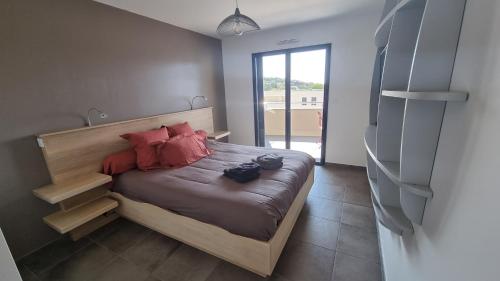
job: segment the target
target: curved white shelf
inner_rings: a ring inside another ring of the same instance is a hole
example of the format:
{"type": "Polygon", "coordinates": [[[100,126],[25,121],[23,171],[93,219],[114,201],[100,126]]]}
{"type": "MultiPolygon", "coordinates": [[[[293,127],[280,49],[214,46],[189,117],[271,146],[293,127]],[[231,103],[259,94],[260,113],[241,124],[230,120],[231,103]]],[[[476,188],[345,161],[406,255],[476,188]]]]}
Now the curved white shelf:
{"type": "Polygon", "coordinates": [[[376,152],[376,133],[377,127],[374,125],[369,125],[365,131],[365,136],[364,141],[365,139],[365,145],[368,151],[374,160],[376,159],[376,157],[374,153],[376,152]]]}
{"type": "Polygon", "coordinates": [[[390,179],[397,185],[402,189],[413,194],[428,198],[433,198],[433,192],[429,186],[425,186],[406,183],[402,183],[400,180],[400,162],[384,161],[379,161],[376,157],[375,153],[376,149],[376,126],[370,124],[365,132],[365,145],[368,153],[372,159],[376,164],[384,173],[390,179]]]}
{"type": "Polygon", "coordinates": [[[431,187],[421,185],[417,185],[411,184],[401,183],[400,186],[402,189],[419,196],[427,198],[431,198],[433,197],[433,193],[432,189],[429,188],[431,187]]]}
{"type": "Polygon", "coordinates": [[[394,14],[389,13],[381,22],[377,28],[375,34],[375,45],[378,47],[382,47],[386,45],[387,44],[391,26],[392,18],[394,14]]]}
{"type": "Polygon", "coordinates": [[[465,101],[468,99],[468,92],[446,91],[439,91],[419,92],[397,91],[382,91],[382,95],[385,96],[398,98],[418,100],[437,101],[452,101],[456,102],[465,101]]]}
{"type": "Polygon", "coordinates": [[[399,234],[413,233],[413,227],[410,220],[406,217],[401,208],[397,207],[387,206],[380,203],[380,199],[378,196],[378,188],[377,183],[374,179],[369,179],[370,185],[372,192],[372,199],[377,204],[374,204],[380,213],[378,214],[376,213],[377,218],[381,221],[383,225],[392,230],[396,229],[399,234]]]}
{"type": "Polygon", "coordinates": [[[396,226],[402,230],[403,234],[412,233],[414,232],[412,224],[410,220],[406,217],[401,208],[387,206],[379,205],[381,208],[382,212],[386,214],[392,221],[396,226]]]}
{"type": "Polygon", "coordinates": [[[368,152],[371,157],[380,169],[392,180],[398,185],[400,183],[399,178],[399,162],[383,161],[379,161],[375,155],[376,149],[376,126],[370,124],[365,132],[365,145],[368,152]]]}
{"type": "Polygon", "coordinates": [[[380,22],[375,32],[375,43],[377,47],[382,47],[386,45],[387,44],[390,31],[391,27],[392,19],[396,12],[416,0],[403,0],[397,4],[394,8],[390,10],[387,14],[380,22]]]}
{"type": "Polygon", "coordinates": [[[399,162],[387,161],[378,161],[379,165],[378,164],[379,167],[395,184],[400,185],[400,164],[399,162]]]}
{"type": "Polygon", "coordinates": [[[373,196],[376,201],[379,202],[380,202],[379,193],[378,187],[376,179],[374,179],[368,178],[370,184],[370,188],[373,196]]]}
{"type": "Polygon", "coordinates": [[[374,212],[377,220],[385,227],[395,233],[399,235],[403,235],[403,231],[386,219],[382,214],[382,212],[379,206],[375,202],[373,203],[374,207],[374,212]]]}

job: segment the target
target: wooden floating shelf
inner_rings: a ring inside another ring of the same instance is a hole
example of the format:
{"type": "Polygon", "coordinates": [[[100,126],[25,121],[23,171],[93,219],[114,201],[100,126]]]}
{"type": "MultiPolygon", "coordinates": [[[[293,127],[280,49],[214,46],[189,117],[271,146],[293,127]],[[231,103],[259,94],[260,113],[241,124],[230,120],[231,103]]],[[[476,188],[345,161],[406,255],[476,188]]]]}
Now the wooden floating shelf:
{"type": "Polygon", "coordinates": [[[119,217],[118,213],[114,212],[110,212],[99,216],[92,220],[76,228],[69,232],[69,234],[72,240],[75,241],[89,234],[99,228],[113,221],[114,220],[119,218],[119,217]]]}
{"type": "Polygon", "coordinates": [[[60,202],[64,200],[112,181],[112,177],[101,173],[93,173],[84,177],[80,177],[57,184],[52,184],[33,190],[34,195],[41,199],[53,204],[60,202]]]}
{"type": "Polygon", "coordinates": [[[406,183],[400,181],[400,162],[384,161],[379,161],[376,157],[375,150],[376,152],[376,126],[370,124],[365,132],[365,145],[368,153],[372,159],[384,174],[403,190],[407,191],[416,195],[428,198],[433,198],[433,192],[429,186],[425,186],[406,183]]]}
{"type": "Polygon", "coordinates": [[[402,209],[398,207],[388,206],[382,204],[379,197],[378,192],[378,188],[377,183],[375,179],[369,179],[370,186],[372,193],[372,200],[376,203],[376,207],[378,208],[379,214],[376,214],[377,218],[387,227],[393,229],[395,228],[400,235],[404,234],[413,233],[413,227],[410,220],[406,217],[402,209]]]}
{"type": "Polygon", "coordinates": [[[382,91],[383,96],[399,98],[415,100],[432,101],[443,101],[462,102],[468,100],[468,92],[446,91],[440,91],[432,92],[434,91],[422,92],[396,91],[382,91]]]}
{"type": "Polygon", "coordinates": [[[68,211],[59,211],[43,218],[44,222],[54,229],[62,234],[66,233],[80,226],[117,207],[118,207],[118,202],[114,200],[107,197],[103,197],[87,204],[68,211]]]}
{"type": "Polygon", "coordinates": [[[392,22],[392,20],[397,11],[402,9],[408,6],[413,2],[415,2],[415,0],[402,0],[402,1],[395,5],[380,22],[375,32],[375,43],[377,47],[382,47],[386,45],[388,41],[390,31],[392,22]]]}
{"type": "Polygon", "coordinates": [[[225,137],[230,135],[230,131],[216,131],[218,132],[211,133],[207,135],[207,138],[210,139],[217,140],[225,137]]]}

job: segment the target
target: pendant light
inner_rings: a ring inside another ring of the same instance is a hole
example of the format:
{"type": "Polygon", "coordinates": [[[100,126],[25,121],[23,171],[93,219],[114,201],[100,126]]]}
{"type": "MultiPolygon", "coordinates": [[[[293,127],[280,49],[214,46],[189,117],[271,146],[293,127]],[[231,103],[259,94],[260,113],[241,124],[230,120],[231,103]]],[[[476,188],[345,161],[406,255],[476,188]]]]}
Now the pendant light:
{"type": "Polygon", "coordinates": [[[236,9],[234,14],[229,16],[223,20],[220,24],[217,29],[217,33],[222,36],[231,36],[238,35],[240,36],[247,32],[260,30],[259,25],[253,20],[247,16],[241,14],[239,9],[237,0],[236,1],[236,9]]]}

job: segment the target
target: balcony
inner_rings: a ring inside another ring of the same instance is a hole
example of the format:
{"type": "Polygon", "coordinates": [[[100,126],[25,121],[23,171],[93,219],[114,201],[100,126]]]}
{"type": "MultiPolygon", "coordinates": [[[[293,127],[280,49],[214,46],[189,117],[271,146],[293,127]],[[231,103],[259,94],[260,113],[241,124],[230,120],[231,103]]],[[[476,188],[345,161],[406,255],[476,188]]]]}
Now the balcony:
{"type": "MultiPolygon", "coordinates": [[[[291,112],[291,139],[290,148],[293,150],[301,151],[309,154],[319,162],[321,158],[321,150],[322,144],[321,140],[322,128],[322,120],[323,102],[293,102],[291,112]]],[[[264,117],[266,147],[286,149],[285,136],[285,111],[283,102],[269,102],[265,104],[265,113],[264,117]]]]}

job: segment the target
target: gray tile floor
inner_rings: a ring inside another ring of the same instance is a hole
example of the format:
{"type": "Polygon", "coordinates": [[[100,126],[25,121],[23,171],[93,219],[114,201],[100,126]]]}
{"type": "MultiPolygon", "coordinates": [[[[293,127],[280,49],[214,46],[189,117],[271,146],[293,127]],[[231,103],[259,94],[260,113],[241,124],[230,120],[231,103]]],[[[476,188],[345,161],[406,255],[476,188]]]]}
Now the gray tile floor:
{"type": "Polygon", "coordinates": [[[338,166],[316,167],[315,183],[302,212],[272,276],[265,279],[226,262],[171,239],[124,219],[120,219],[76,242],[63,238],[24,258],[17,264],[25,281],[36,280],[59,280],[70,281],[77,280],[162,281],[187,280],[191,281],[260,280],[289,281],[380,281],[381,277],[374,214],[370,204],[369,186],[363,169],[338,166]]]}

